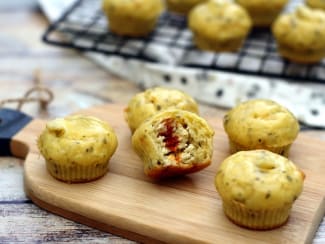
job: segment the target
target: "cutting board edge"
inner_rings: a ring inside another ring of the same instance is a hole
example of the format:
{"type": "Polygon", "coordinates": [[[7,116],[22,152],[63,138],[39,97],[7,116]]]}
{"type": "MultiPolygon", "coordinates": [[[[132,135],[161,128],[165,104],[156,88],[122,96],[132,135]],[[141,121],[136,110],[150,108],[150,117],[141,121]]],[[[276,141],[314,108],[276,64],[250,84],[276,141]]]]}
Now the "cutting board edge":
{"type": "Polygon", "coordinates": [[[323,217],[324,219],[325,211],[325,194],[322,198],[321,202],[318,209],[315,211],[312,225],[310,226],[310,230],[309,230],[307,235],[306,238],[305,243],[312,243],[319,226],[321,224],[323,217]]]}

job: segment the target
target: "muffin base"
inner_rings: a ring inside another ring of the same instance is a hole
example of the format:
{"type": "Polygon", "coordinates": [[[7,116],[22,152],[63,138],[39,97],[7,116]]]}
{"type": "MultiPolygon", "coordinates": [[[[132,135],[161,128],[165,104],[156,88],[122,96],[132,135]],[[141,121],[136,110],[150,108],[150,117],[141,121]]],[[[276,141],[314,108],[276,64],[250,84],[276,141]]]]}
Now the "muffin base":
{"type": "Polygon", "coordinates": [[[299,63],[307,64],[312,63],[316,63],[318,62],[325,57],[325,50],[321,50],[317,52],[315,51],[309,54],[307,52],[301,53],[298,52],[293,50],[286,47],[281,46],[281,44],[278,44],[278,51],[280,54],[280,55],[289,60],[299,63]]]}
{"type": "Polygon", "coordinates": [[[256,149],[264,149],[278,154],[283,156],[288,157],[291,145],[291,144],[285,146],[279,147],[265,147],[267,146],[256,148],[252,148],[248,146],[244,146],[235,142],[231,140],[229,140],[230,153],[235,153],[239,151],[253,150],[256,149]]]}
{"type": "Polygon", "coordinates": [[[143,37],[149,35],[151,31],[152,32],[155,27],[157,19],[136,19],[128,17],[110,16],[109,19],[109,28],[112,33],[119,35],[133,37],[143,37]]]}
{"type": "Polygon", "coordinates": [[[254,13],[252,14],[251,12],[251,16],[254,28],[255,27],[261,27],[263,28],[271,26],[271,25],[278,15],[278,12],[274,13],[270,12],[272,13],[267,12],[269,13],[262,13],[264,14],[259,13],[255,14],[254,13]]]}
{"type": "Polygon", "coordinates": [[[244,38],[238,38],[230,40],[224,41],[222,42],[214,39],[210,39],[199,35],[200,34],[195,34],[194,37],[194,41],[198,48],[203,50],[210,51],[214,51],[218,52],[222,51],[227,52],[232,52],[236,51],[241,48],[242,44],[243,44],[244,38]]]}
{"type": "Polygon", "coordinates": [[[184,15],[188,14],[193,7],[198,4],[205,1],[206,0],[202,0],[192,1],[188,3],[187,3],[180,1],[176,1],[176,2],[172,0],[167,0],[166,3],[166,4],[168,11],[175,13],[184,15]]]}
{"type": "Polygon", "coordinates": [[[207,161],[205,162],[204,162],[193,164],[172,165],[167,166],[155,167],[150,168],[147,164],[144,168],[144,173],[148,176],[154,179],[160,179],[169,177],[173,177],[197,172],[207,167],[211,164],[211,161],[207,161]]]}
{"type": "Polygon", "coordinates": [[[274,209],[254,210],[246,208],[243,203],[231,202],[223,202],[223,209],[226,216],[234,223],[238,225],[249,229],[260,230],[269,230],[280,227],[285,224],[288,220],[291,209],[291,205],[286,205],[282,208],[274,209]]]}
{"type": "Polygon", "coordinates": [[[176,4],[169,2],[167,2],[167,7],[168,11],[179,14],[185,15],[191,10],[192,6],[188,6],[184,5],[176,4]]]}
{"type": "Polygon", "coordinates": [[[97,179],[103,176],[107,173],[108,169],[108,162],[103,163],[99,163],[92,165],[86,165],[88,166],[73,164],[65,165],[59,164],[52,162],[46,161],[46,166],[48,171],[55,179],[68,183],[82,183],[92,181],[97,179]]]}

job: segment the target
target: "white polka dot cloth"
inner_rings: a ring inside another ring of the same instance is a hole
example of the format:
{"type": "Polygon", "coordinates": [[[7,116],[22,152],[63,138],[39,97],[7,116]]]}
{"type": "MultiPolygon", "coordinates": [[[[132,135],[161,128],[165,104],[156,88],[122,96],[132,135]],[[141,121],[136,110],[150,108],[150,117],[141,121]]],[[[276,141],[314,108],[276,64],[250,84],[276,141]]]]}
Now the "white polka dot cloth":
{"type": "Polygon", "coordinates": [[[156,86],[165,86],[177,88],[182,90],[189,94],[199,101],[213,105],[226,108],[230,108],[242,101],[254,98],[268,98],[278,102],[293,112],[302,123],[311,127],[325,127],[325,86],[320,84],[288,82],[284,80],[263,78],[254,76],[233,74],[219,71],[211,71],[189,68],[183,68],[159,64],[150,64],[132,60],[127,61],[121,58],[108,58],[105,56],[97,54],[88,54],[88,56],[95,60],[113,73],[126,79],[132,80],[144,88],[156,86]]]}

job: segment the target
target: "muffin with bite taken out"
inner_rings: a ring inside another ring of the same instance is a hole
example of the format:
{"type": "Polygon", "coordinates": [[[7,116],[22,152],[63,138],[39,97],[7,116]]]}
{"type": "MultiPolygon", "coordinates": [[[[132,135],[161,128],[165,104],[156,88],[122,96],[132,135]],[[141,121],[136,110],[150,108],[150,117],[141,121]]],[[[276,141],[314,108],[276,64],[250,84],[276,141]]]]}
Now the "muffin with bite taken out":
{"type": "Polygon", "coordinates": [[[132,145],[135,151],[143,162],[144,166],[144,173],[148,176],[154,179],[158,179],[192,173],[199,171],[209,166],[211,162],[213,151],[213,138],[214,132],[205,120],[196,114],[188,111],[173,108],[162,111],[154,115],[140,125],[134,133],[132,137],[132,145]]]}

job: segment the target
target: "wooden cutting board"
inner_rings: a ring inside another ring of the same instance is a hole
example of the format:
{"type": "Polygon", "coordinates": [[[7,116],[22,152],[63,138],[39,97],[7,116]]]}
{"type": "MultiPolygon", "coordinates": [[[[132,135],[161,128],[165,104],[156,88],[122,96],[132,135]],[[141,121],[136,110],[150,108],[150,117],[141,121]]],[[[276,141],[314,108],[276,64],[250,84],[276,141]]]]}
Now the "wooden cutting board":
{"type": "Polygon", "coordinates": [[[47,173],[43,157],[39,154],[36,144],[36,139],[45,125],[45,121],[33,120],[13,137],[11,144],[12,153],[17,156],[26,156],[29,147],[29,152],[26,158],[24,169],[25,190],[29,198],[36,204],[49,211],[84,224],[130,239],[148,243],[158,242],[181,243],[299,243],[307,243],[311,242],[325,211],[324,197],[325,193],[325,149],[325,142],[304,136],[300,134],[293,146],[289,157],[300,167],[304,170],[306,177],[303,192],[294,205],[288,222],[283,227],[268,231],[252,231],[237,226],[228,220],[223,213],[221,201],[214,187],[214,178],[220,162],[229,155],[228,150],[228,141],[222,127],[221,118],[206,118],[215,130],[213,163],[209,167],[197,173],[175,179],[159,182],[155,182],[147,178],[143,173],[142,163],[132,149],[130,141],[130,132],[123,118],[123,105],[114,105],[110,104],[87,109],[79,113],[92,115],[109,122],[116,131],[119,142],[118,148],[110,162],[110,170],[103,178],[89,183],[75,184],[67,184],[56,180],[47,173]]]}

